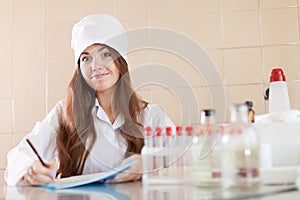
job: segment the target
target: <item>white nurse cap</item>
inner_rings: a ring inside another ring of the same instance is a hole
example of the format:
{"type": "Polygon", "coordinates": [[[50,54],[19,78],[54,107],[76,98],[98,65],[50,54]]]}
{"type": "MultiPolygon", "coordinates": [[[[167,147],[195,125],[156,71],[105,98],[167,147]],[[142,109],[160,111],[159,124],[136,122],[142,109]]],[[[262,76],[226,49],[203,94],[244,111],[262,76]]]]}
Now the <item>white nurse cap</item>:
{"type": "Polygon", "coordinates": [[[90,15],[85,17],[73,26],[72,33],[72,37],[71,46],[74,51],[75,55],[75,62],[76,64],[82,52],[89,46],[96,43],[104,44],[112,48],[118,52],[126,61],[128,63],[126,52],[128,47],[128,43],[125,34],[125,32],[120,22],[115,18],[111,16],[104,14],[96,14],[90,15]]]}

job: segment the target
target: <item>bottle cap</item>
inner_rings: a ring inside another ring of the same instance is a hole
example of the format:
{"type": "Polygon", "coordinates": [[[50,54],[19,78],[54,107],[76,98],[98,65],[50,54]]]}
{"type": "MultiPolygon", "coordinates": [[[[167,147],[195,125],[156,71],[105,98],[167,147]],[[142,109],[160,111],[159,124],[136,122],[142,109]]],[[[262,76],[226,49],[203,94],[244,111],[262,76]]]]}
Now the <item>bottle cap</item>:
{"type": "Polygon", "coordinates": [[[176,134],[177,136],[181,136],[182,134],[182,126],[176,126],[176,134]]]}
{"type": "Polygon", "coordinates": [[[272,69],[271,77],[270,78],[270,82],[282,81],[286,81],[286,80],[283,70],[280,68],[276,68],[272,69]]]}
{"type": "Polygon", "coordinates": [[[187,126],[186,129],[186,133],[188,136],[192,136],[193,134],[193,127],[191,126],[187,126]]]}
{"type": "Polygon", "coordinates": [[[151,136],[152,136],[151,130],[152,131],[151,127],[147,126],[146,128],[145,126],[146,136],[150,137],[151,136]]]}
{"type": "Polygon", "coordinates": [[[206,116],[211,116],[215,114],[215,110],[211,109],[206,109],[204,110],[203,110],[200,112],[204,114],[204,116],[208,117],[206,116]]]}
{"type": "Polygon", "coordinates": [[[160,137],[161,135],[162,137],[162,128],[158,127],[156,129],[156,136],[160,137]]]}
{"type": "Polygon", "coordinates": [[[172,128],[170,127],[166,127],[166,135],[168,136],[172,136],[172,128]]]}
{"type": "Polygon", "coordinates": [[[245,105],[249,107],[253,107],[253,102],[251,101],[247,101],[246,100],[245,105]]]}
{"type": "Polygon", "coordinates": [[[209,123],[214,124],[215,122],[215,110],[213,109],[203,109],[205,110],[201,110],[200,117],[200,124],[207,124],[209,123]]]}

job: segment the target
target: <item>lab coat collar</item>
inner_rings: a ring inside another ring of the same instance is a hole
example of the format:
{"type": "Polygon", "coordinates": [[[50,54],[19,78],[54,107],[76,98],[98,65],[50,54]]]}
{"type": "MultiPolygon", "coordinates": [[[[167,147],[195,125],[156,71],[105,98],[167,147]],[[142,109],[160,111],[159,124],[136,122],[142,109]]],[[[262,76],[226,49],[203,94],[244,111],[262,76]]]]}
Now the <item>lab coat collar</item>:
{"type": "Polygon", "coordinates": [[[125,122],[125,119],[123,115],[122,114],[118,114],[118,115],[112,125],[107,115],[102,107],[99,103],[97,97],[95,100],[95,105],[97,117],[101,120],[111,125],[114,130],[121,127],[125,122]]]}

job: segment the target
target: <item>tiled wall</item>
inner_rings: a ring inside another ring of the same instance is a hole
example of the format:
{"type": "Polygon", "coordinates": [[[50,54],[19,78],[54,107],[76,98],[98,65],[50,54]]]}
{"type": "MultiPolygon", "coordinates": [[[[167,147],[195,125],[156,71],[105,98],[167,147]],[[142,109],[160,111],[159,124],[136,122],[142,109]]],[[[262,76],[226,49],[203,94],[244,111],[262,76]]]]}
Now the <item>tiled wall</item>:
{"type": "MultiPolygon", "coordinates": [[[[292,108],[300,110],[300,0],[161,0],[0,0],[0,28],[1,32],[0,43],[1,70],[0,80],[0,170],[2,175],[6,165],[6,154],[8,150],[18,143],[23,136],[31,130],[37,120],[41,120],[59,99],[64,98],[66,87],[74,67],[73,62],[73,53],[70,47],[70,37],[72,25],[83,16],[94,13],[105,13],[113,15],[120,19],[126,30],[131,30],[144,27],[158,27],[170,29],[181,33],[205,47],[220,72],[226,93],[226,107],[231,103],[252,100],[257,114],[267,113],[267,104],[264,100],[263,93],[267,86],[271,68],[279,66],[284,68],[287,78],[292,108]]],[[[207,88],[204,80],[208,77],[203,77],[192,67],[190,63],[175,55],[164,51],[148,49],[132,52],[129,56],[131,69],[151,63],[158,63],[169,67],[187,80],[194,92],[199,104],[199,108],[212,107],[210,93],[207,88]]],[[[179,86],[170,89],[157,84],[149,84],[137,90],[148,101],[161,104],[176,123],[182,123],[182,109],[186,108],[177,97],[175,91],[184,93],[186,89],[179,86]]],[[[0,184],[4,184],[2,179],[0,184]]]]}

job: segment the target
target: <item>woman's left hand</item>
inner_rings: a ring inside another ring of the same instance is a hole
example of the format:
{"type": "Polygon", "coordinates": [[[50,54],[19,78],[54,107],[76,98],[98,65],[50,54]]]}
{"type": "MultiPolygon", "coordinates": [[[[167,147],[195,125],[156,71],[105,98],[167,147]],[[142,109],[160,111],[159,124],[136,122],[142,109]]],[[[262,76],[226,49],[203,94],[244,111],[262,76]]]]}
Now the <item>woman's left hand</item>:
{"type": "Polygon", "coordinates": [[[138,181],[141,179],[142,175],[142,156],[140,155],[133,155],[123,160],[121,164],[125,163],[131,160],[136,160],[131,167],[127,170],[119,174],[118,174],[113,178],[106,181],[108,183],[117,183],[133,181],[138,181]]]}

